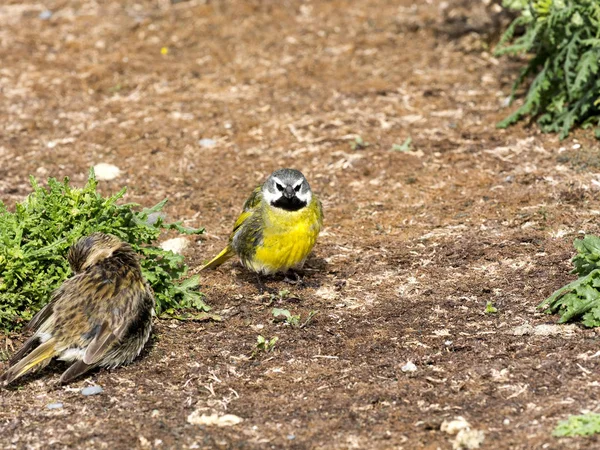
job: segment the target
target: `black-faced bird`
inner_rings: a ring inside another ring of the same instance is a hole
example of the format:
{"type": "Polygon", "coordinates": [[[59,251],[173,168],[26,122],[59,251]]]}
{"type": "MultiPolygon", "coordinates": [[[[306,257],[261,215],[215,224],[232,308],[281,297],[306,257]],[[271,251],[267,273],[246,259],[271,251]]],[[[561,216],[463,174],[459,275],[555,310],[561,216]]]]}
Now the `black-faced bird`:
{"type": "Polygon", "coordinates": [[[235,223],[227,246],[213,259],[199,270],[217,267],[235,255],[239,257],[243,266],[257,273],[268,274],[302,268],[307,257],[315,244],[322,225],[323,215],[321,203],[312,192],[308,182],[302,173],[293,169],[279,169],[271,174],[265,182],[254,190],[244,204],[242,212],[235,223]]]}

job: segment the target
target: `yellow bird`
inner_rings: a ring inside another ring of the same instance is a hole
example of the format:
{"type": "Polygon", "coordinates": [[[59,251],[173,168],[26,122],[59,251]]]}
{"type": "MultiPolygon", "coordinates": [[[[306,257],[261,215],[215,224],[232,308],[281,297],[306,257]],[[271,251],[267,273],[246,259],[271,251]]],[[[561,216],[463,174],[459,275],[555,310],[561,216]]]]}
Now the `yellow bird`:
{"type": "Polygon", "coordinates": [[[12,358],[9,369],[0,377],[0,386],[7,385],[29,372],[43,368],[56,356],[59,360],[74,362],[60,377],[60,383],[68,383],[79,376],[96,367],[116,367],[130,362],[138,356],[150,336],[155,299],[151,288],[143,277],[137,255],[130,245],[111,235],[94,233],[77,241],[69,250],[68,259],[71,268],[75,275],[68,279],[53,293],[51,301],[35,315],[27,327],[35,332],[12,358]]]}
{"type": "Polygon", "coordinates": [[[322,225],[323,216],[321,203],[312,192],[308,182],[300,171],[292,169],[279,169],[271,174],[263,185],[256,188],[244,203],[243,210],[235,223],[226,248],[199,270],[217,267],[235,255],[239,257],[243,266],[259,274],[272,274],[278,272],[285,272],[291,269],[301,269],[307,257],[315,244],[322,225]]]}

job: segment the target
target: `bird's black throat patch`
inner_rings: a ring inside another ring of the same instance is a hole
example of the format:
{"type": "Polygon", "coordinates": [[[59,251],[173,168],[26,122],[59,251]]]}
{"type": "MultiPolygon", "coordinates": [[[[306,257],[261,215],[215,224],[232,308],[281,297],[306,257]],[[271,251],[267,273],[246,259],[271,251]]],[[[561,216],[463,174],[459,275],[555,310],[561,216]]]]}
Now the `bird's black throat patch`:
{"type": "Polygon", "coordinates": [[[274,202],[271,202],[272,206],[280,208],[289,211],[296,211],[306,206],[307,204],[306,202],[301,200],[296,196],[290,198],[282,196],[274,202]]]}

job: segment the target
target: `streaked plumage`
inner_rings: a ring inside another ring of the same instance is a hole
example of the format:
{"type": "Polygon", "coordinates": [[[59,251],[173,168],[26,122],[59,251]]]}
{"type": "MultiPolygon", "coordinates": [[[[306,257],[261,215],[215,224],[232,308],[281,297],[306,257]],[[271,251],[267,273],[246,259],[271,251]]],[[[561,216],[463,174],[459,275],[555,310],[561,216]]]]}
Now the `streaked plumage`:
{"type": "Polygon", "coordinates": [[[281,169],[272,173],[263,185],[255,189],[245,203],[242,212],[235,223],[227,247],[212,260],[200,269],[215,268],[236,254],[244,266],[258,273],[268,274],[301,268],[310,252],[315,244],[322,225],[323,215],[320,201],[312,192],[306,178],[299,171],[292,169],[281,169]]]}
{"type": "Polygon", "coordinates": [[[60,382],[67,383],[95,367],[113,368],[130,362],[137,357],[150,336],[154,302],[153,292],[143,277],[136,253],[128,244],[111,235],[95,233],[76,242],[69,251],[68,260],[74,275],[63,283],[52,295],[51,301],[35,315],[27,327],[35,332],[10,361],[10,367],[0,378],[0,385],[6,385],[31,371],[43,368],[55,357],[61,360],[75,362],[61,375],[60,382]]]}

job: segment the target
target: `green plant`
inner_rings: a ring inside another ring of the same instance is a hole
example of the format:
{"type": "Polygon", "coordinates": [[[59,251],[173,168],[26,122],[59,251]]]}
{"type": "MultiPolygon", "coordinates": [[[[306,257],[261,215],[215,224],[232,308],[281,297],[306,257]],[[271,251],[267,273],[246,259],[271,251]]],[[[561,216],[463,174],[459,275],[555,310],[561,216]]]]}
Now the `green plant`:
{"type": "Polygon", "coordinates": [[[275,345],[279,339],[278,337],[274,337],[270,339],[266,338],[261,335],[257,336],[257,342],[255,345],[255,349],[252,356],[254,356],[261,351],[267,353],[272,351],[275,345]]]}
{"type": "Polygon", "coordinates": [[[395,144],[393,144],[392,149],[393,151],[404,152],[409,152],[413,149],[411,149],[412,138],[408,137],[401,145],[395,144]]]}
{"type": "Polygon", "coordinates": [[[362,137],[360,136],[356,136],[354,140],[350,143],[351,145],[352,150],[360,150],[364,149],[369,146],[370,146],[370,143],[364,141],[362,137]]]}
{"type": "Polygon", "coordinates": [[[561,315],[559,323],[562,323],[579,318],[585,326],[592,327],[600,326],[600,237],[588,235],[581,239],[574,240],[574,246],[578,253],[572,259],[574,267],[573,273],[577,273],[579,278],[554,292],[551,296],[538,306],[550,313],[557,313],[561,315]]]}
{"type": "Polygon", "coordinates": [[[151,208],[138,210],[138,204],[116,204],[125,194],[125,188],[113,195],[106,198],[96,191],[97,183],[92,169],[85,187],[80,189],[71,187],[67,178],[60,182],[52,178],[48,179],[48,187],[44,188],[31,176],[33,192],[11,212],[0,201],[0,329],[7,330],[18,328],[29,320],[48,300],[50,295],[71,273],[66,258],[66,254],[70,246],[81,237],[97,231],[110,233],[131,244],[134,249],[142,255],[141,263],[144,276],[148,279],[155,293],[158,314],[171,313],[180,308],[191,308],[204,311],[210,310],[198,289],[199,280],[197,276],[178,282],[188,271],[182,256],[152,245],[158,238],[162,230],[174,230],[186,234],[201,234],[204,230],[183,227],[180,223],[166,223],[159,214],[166,203],[166,199],[151,208]],[[155,221],[149,219],[150,214],[157,216],[155,221]]]}
{"type": "Polygon", "coordinates": [[[600,433],[600,414],[594,413],[587,413],[589,414],[571,416],[566,420],[559,423],[553,432],[553,436],[559,437],[574,436],[586,436],[600,433]]]}
{"type": "Polygon", "coordinates": [[[318,313],[318,311],[310,311],[307,318],[303,323],[301,320],[301,315],[292,315],[288,309],[273,308],[272,313],[276,320],[281,320],[281,317],[285,322],[285,323],[293,327],[303,328],[307,326],[318,313]]]}
{"type": "MultiPolygon", "coordinates": [[[[511,95],[511,104],[518,88],[532,78],[523,105],[497,125],[502,128],[506,127],[527,116],[535,117],[544,132],[560,132],[560,137],[565,138],[576,123],[585,126],[600,125],[600,77],[598,72],[600,53],[600,3],[596,0],[504,0],[504,6],[519,11],[520,15],[511,24],[502,37],[495,51],[496,55],[529,53],[533,55],[515,81],[511,95]],[[524,34],[516,37],[517,28],[524,28],[524,34]]],[[[600,128],[596,128],[596,135],[600,138],[600,128]]]]}
{"type": "Polygon", "coordinates": [[[497,313],[498,310],[497,309],[493,304],[491,301],[487,301],[486,306],[484,312],[486,314],[492,314],[497,313]]]}

